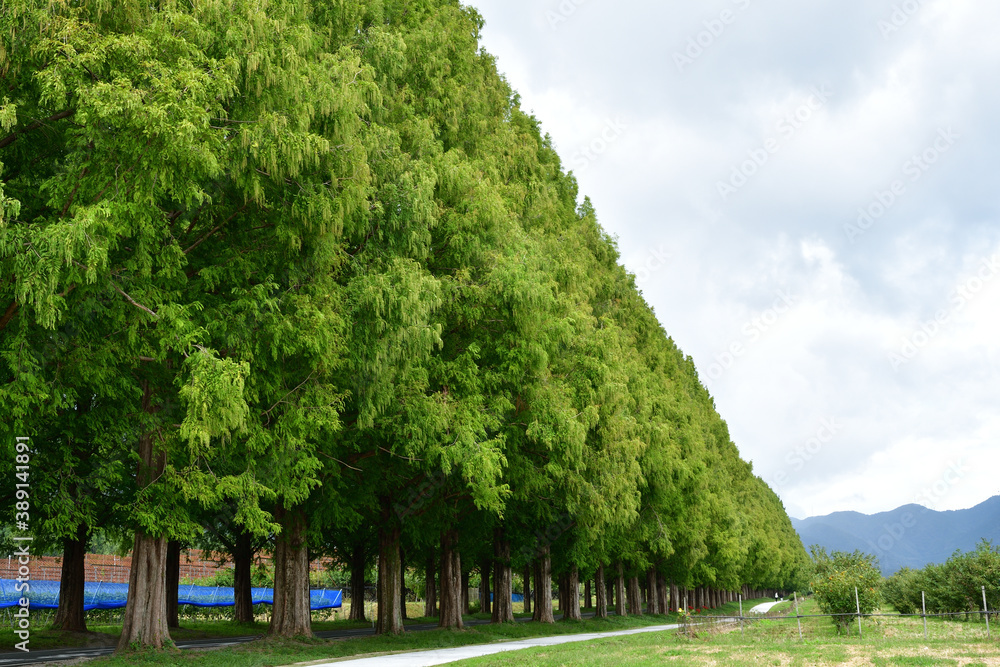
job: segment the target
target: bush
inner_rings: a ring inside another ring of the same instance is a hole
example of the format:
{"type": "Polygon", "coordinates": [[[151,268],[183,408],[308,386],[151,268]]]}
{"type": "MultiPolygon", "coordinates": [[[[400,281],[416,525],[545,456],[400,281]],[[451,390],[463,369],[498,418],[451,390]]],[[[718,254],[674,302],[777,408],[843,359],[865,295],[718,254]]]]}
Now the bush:
{"type": "Polygon", "coordinates": [[[883,596],[886,602],[891,605],[901,614],[914,614],[922,610],[921,585],[921,573],[908,567],[904,567],[891,577],[885,580],[882,587],[883,596]]]}
{"type": "Polygon", "coordinates": [[[825,549],[815,546],[811,548],[814,561],[815,571],[811,586],[823,614],[837,614],[832,619],[839,633],[845,628],[850,635],[850,625],[860,605],[861,614],[869,614],[877,610],[881,602],[881,575],[876,557],[857,551],[851,553],[837,552],[827,555],[825,549]]]}

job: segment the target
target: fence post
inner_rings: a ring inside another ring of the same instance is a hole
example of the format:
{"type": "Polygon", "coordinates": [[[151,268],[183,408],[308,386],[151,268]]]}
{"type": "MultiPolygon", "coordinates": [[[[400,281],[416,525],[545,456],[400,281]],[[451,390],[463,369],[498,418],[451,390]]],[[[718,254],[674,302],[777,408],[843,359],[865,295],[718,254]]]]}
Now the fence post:
{"type": "Polygon", "coordinates": [[[800,641],[802,640],[802,633],[801,622],[798,608],[797,603],[797,592],[793,592],[793,599],[795,610],[797,622],[800,641]]]}
{"type": "Polygon", "coordinates": [[[989,640],[991,638],[989,620],[989,610],[988,610],[986,594],[985,590],[985,586],[982,586],[983,603],[984,607],[984,614],[986,619],[987,635],[989,640]]]}
{"type": "Polygon", "coordinates": [[[743,608],[742,607],[742,596],[740,593],[739,598],[739,609],[740,621],[741,637],[744,636],[743,608]]]}
{"type": "Polygon", "coordinates": [[[922,613],[925,639],[927,639],[927,628],[926,605],[926,600],[925,593],[926,592],[922,591],[922,613]]]}
{"type": "Polygon", "coordinates": [[[855,589],[856,603],[858,618],[858,622],[859,640],[862,636],[861,621],[861,616],[859,599],[858,590],[856,586],[855,589]]]}

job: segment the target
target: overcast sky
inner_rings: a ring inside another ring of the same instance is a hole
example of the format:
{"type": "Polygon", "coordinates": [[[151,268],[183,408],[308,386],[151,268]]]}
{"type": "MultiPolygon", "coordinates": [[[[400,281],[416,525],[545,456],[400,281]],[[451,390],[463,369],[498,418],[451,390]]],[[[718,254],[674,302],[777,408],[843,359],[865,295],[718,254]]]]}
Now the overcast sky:
{"type": "Polygon", "coordinates": [[[552,137],[567,169],[573,169],[605,229],[618,237],[622,256],[668,333],[693,359],[743,455],[782,498],[790,514],[800,518],[844,510],[875,513],[913,502],[937,509],[966,509],[1000,492],[1000,119],[1000,4],[992,0],[713,0],[702,2],[626,0],[475,0],[486,22],[483,45],[552,137]]]}

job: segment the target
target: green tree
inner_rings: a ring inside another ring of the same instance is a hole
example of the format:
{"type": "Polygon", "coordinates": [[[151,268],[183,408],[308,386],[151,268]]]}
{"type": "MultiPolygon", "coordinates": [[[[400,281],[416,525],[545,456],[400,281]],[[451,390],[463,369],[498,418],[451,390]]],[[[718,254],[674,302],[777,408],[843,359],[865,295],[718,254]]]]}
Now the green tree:
{"type": "Polygon", "coordinates": [[[845,628],[850,635],[850,626],[857,616],[859,604],[861,614],[872,614],[881,604],[881,586],[882,580],[876,557],[857,551],[852,553],[836,552],[829,554],[822,547],[812,546],[811,550],[815,568],[811,586],[823,613],[834,615],[832,619],[838,630],[838,634],[845,628]]]}

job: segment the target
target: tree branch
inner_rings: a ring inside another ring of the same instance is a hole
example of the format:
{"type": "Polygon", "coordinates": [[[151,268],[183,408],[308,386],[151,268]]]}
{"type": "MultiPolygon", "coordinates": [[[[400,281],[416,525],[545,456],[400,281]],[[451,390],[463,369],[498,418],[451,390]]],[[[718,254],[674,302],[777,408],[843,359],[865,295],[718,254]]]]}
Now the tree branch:
{"type": "Polygon", "coordinates": [[[211,230],[205,234],[183,252],[187,254],[198,246],[239,214],[246,209],[246,205],[234,212],[231,216],[211,230]]]}
{"type": "Polygon", "coordinates": [[[18,310],[19,306],[18,302],[15,299],[6,310],[2,318],[0,318],[0,331],[6,328],[6,327],[13,318],[18,310]]]}
{"type": "Polygon", "coordinates": [[[75,109],[68,109],[53,115],[43,120],[37,120],[20,130],[12,132],[2,139],[0,139],[0,149],[4,148],[12,143],[17,139],[18,135],[37,129],[50,122],[54,122],[74,115],[76,111],[75,109]]]}
{"type": "Polygon", "coordinates": [[[125,292],[113,281],[111,281],[112,286],[134,306],[152,315],[154,319],[159,319],[158,314],[147,307],[135,301],[130,295],[125,292]]]}

